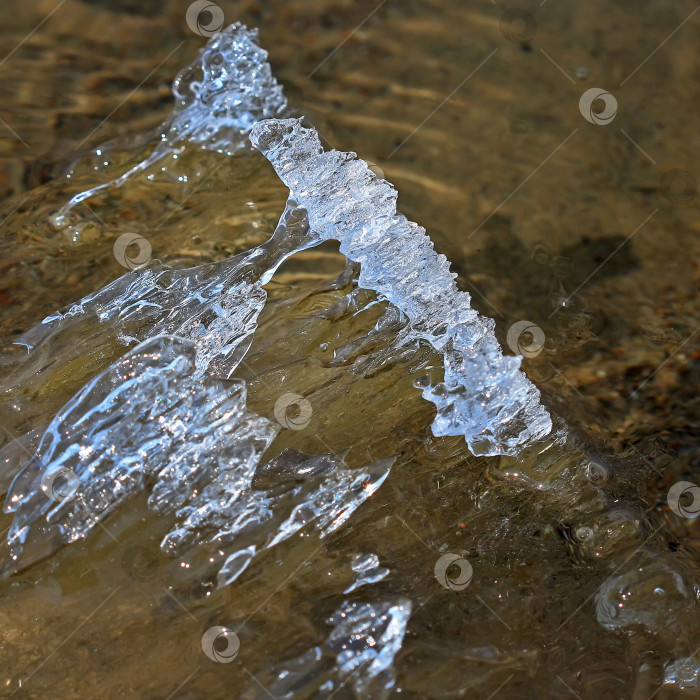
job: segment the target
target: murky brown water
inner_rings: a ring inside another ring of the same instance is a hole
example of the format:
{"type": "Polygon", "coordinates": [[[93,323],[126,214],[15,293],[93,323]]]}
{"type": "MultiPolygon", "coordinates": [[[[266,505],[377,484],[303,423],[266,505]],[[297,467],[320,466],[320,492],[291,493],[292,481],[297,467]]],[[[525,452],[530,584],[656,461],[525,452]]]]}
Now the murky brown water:
{"type": "MultiPolygon", "coordinates": [[[[700,683],[664,684],[665,665],[699,654],[700,519],[682,518],[667,508],[667,492],[676,481],[700,481],[697,397],[700,317],[697,306],[699,237],[697,40],[699,15],[693,2],[490,3],[441,0],[369,2],[219,2],[227,20],[255,26],[293,106],[314,122],[330,145],[374,162],[399,191],[400,211],[425,226],[480,312],[495,318],[502,346],[513,323],[527,319],[545,331],[545,350],[522,364],[553,412],[567,420],[573,436],[560,453],[509,460],[471,457],[462,439],[434,439],[428,430],[434,410],[411,385],[437,362],[431,354],[399,359],[367,377],[348,370],[362,349],[337,367],[322,344],[338,347],[373,328],[377,306],[330,320],[318,314],[349,295],[352,286],[328,288],[344,261],[331,245],[293,257],[269,285],[270,300],[241,376],[249,380],[250,409],[271,418],[276,397],[289,389],[309,398],[315,413],[306,430],[282,432],[271,453],[290,447],[316,454],[347,449],[351,468],[396,455],[390,478],[341,530],[322,540],[312,532],[265,552],[237,582],[212,596],[185,580],[157,546],[168,525],[136,501],[80,542],[0,584],[2,694],[17,697],[238,697],[266,697],[273,674],[328,635],[326,620],[345,598],[352,554],[375,552],[390,576],[358,590],[357,600],[408,598],[414,605],[403,647],[396,659],[398,698],[635,698],[700,697],[700,683]],[[201,652],[202,633],[214,624],[236,628],[242,648],[233,664],[216,664],[201,652]],[[473,581],[462,591],[446,590],[434,578],[435,562],[450,551],[473,564],[473,581]],[[608,125],[584,120],[578,99],[592,87],[612,94],[618,111],[608,125]],[[601,625],[618,605],[617,624],[601,625]]],[[[5,346],[48,314],[124,273],[113,253],[114,239],[128,230],[147,236],[155,257],[178,267],[223,259],[268,239],[288,195],[262,158],[197,153],[82,206],[84,229],[72,239],[47,221],[70,195],[123,172],[140,150],[116,150],[106,163],[90,157],[68,181],[60,174],[81,152],[113,138],[134,139],[159,124],[171,109],[170,80],[204,42],[184,22],[188,2],[6,2],[1,6],[0,211],[0,338],[5,346]]],[[[2,446],[46,421],[95,370],[75,366],[35,391],[31,421],[1,405],[2,446]]],[[[349,683],[334,695],[354,697],[349,683]]]]}

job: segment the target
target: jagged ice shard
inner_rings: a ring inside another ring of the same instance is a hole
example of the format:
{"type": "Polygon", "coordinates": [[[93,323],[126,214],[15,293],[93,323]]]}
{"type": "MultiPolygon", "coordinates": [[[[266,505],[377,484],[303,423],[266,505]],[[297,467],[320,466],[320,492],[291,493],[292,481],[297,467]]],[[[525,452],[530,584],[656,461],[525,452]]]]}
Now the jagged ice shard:
{"type": "MultiPolygon", "coordinates": [[[[326,621],[333,627],[323,643],[310,649],[300,656],[284,663],[281,670],[276,669],[270,678],[264,677],[267,695],[277,698],[307,697],[332,698],[346,684],[352,688],[356,697],[383,700],[395,689],[395,657],[401,648],[412,609],[411,601],[402,598],[394,601],[380,601],[365,603],[345,601],[326,621]]],[[[256,700],[261,697],[259,684],[251,681],[241,696],[241,700],[256,700]]]]}
{"type": "Polygon", "coordinates": [[[128,179],[150,167],[170,154],[181,152],[188,142],[196,144],[205,150],[216,151],[230,155],[248,145],[246,136],[259,119],[282,116],[287,111],[287,101],[280,86],[274,77],[267,59],[268,53],[258,44],[258,31],[237,22],[218,33],[201,49],[195,61],[180,71],[173,82],[172,89],[175,100],[175,106],[170,116],[157,130],[159,141],[150,155],[115,180],[76,194],[53,218],[58,226],[65,225],[67,215],[77,204],[107,189],[123,185],[128,179]]]}
{"type": "MultiPolygon", "coordinates": [[[[439,408],[433,426],[434,435],[463,435],[474,454],[511,454],[551,431],[552,423],[533,384],[519,371],[520,358],[503,356],[494,335],[494,321],[480,317],[470,306],[470,296],[457,288],[446,257],[436,254],[425,230],[396,211],[397,192],[352,153],[323,152],[317,133],[297,120],[263,119],[286,109],[286,103],[257,42],[257,33],[235,24],[210,41],[200,54],[200,68],[188,67],[174,83],[178,104],[170,121],[168,148],[183,138],[219,151],[241,144],[236,138],[249,131],[252,144],[265,155],[292,193],[276,231],[266,244],[225,261],[178,272],[158,264],[132,272],[59,314],[48,318],[20,340],[30,352],[9,386],[24,384],[65,342],[66,334],[75,335],[82,318],[95,317],[124,344],[143,343],[87,384],[58,414],[45,433],[35,457],[17,476],[9,493],[5,510],[17,513],[7,540],[16,563],[37,525],[49,552],[56,543],[80,538],[122,499],[142,487],[145,476],[158,479],[149,502],[156,510],[176,512],[181,523],[163,540],[163,548],[172,552],[210,532],[217,540],[250,526],[250,517],[264,520],[271,504],[249,494],[254,470],[275,432],[268,423],[245,410],[245,386],[240,384],[238,404],[223,411],[214,377],[230,377],[250,345],[266,296],[263,288],[283,261],[294,253],[334,238],[348,259],[361,264],[358,286],[374,291],[402,313],[410,326],[400,342],[426,341],[444,357],[444,381],[424,387],[422,394],[439,408]],[[66,468],[77,479],[80,498],[69,506],[46,503],[45,481],[66,468]],[[249,456],[241,463],[234,458],[223,472],[221,458],[209,465],[209,446],[187,440],[209,434],[222,445],[233,437],[249,456]],[[121,423],[134,420],[142,404],[141,430],[123,444],[121,423]],[[118,419],[102,414],[124,404],[132,408],[118,419]],[[195,400],[206,402],[211,394],[212,408],[195,407],[195,400]],[[105,504],[96,517],[93,501],[105,504]],[[257,435],[258,449],[245,447],[257,435]],[[204,77],[199,83],[192,78],[199,69],[204,77]]],[[[289,517],[267,541],[271,546],[310,518],[340,523],[348,502],[314,498],[295,505],[289,517]]],[[[229,553],[219,580],[228,581],[261,544],[259,540],[229,553]]],[[[330,482],[339,494],[356,481],[339,470],[330,482]]],[[[378,485],[386,474],[383,464],[370,480],[378,485]]],[[[307,462],[301,458],[286,465],[292,473],[307,462]]],[[[66,358],[90,348],[78,345],[66,358]]]]}
{"type": "Polygon", "coordinates": [[[313,522],[323,535],[338,529],[359,505],[372,495],[388,475],[394,459],[382,460],[363,469],[346,470],[342,455],[313,456],[286,450],[265,465],[260,460],[280,428],[246,408],[246,383],[242,380],[223,380],[197,374],[195,343],[173,336],[156,336],[143,342],[87,384],[60,410],[48,427],[32,460],[18,473],[7,496],[4,511],[16,514],[7,536],[8,553],[0,565],[0,575],[7,575],[48,555],[64,544],[82,539],[121,504],[138,493],[151,491],[147,504],[154,512],[176,518],[160,547],[171,556],[181,555],[185,549],[200,548],[209,554],[209,569],[214,567],[219,587],[233,582],[259,551],[274,546],[313,522]]]}
{"type": "MultiPolygon", "coordinates": [[[[647,547],[652,524],[630,495],[633,479],[571,440],[555,414],[556,432],[536,388],[520,370],[521,358],[502,355],[491,319],[479,316],[423,229],[396,211],[397,192],[353,153],[323,152],[317,133],[297,120],[280,120],[287,105],[254,32],[237,24],[214,37],[175,82],[176,107],[161,132],[132,141],[155,149],[125,176],[75,196],[65,209],[187,149],[217,151],[206,162],[244,151],[231,163],[238,183],[267,185],[273,173],[254,148],[263,153],[291,193],[270,240],[222,261],[212,246],[208,263],[180,270],[153,260],[45,319],[16,342],[26,350],[1,358],[0,419],[8,417],[19,438],[0,447],[0,484],[12,522],[0,555],[0,578],[24,571],[7,586],[6,619],[19,602],[22,631],[28,619],[62,621],[52,605],[47,616],[28,595],[31,583],[67,583],[65,612],[75,609],[94,576],[104,576],[105,602],[123,584],[114,577],[155,578],[135,595],[130,613],[120,604],[110,627],[143,632],[144,658],[180,662],[171,652],[191,624],[179,609],[236,627],[255,675],[239,698],[328,698],[345,694],[382,700],[392,693],[428,698],[438,677],[454,678],[455,693],[479,695],[494,674],[530,674],[541,688],[553,629],[568,612],[563,604],[544,606],[556,612],[526,646],[515,644],[526,626],[480,638],[493,610],[478,594],[500,606],[525,586],[538,592],[530,609],[543,599],[594,602],[596,623],[616,632],[670,634],[674,659],[665,665],[665,683],[678,684],[698,666],[680,645],[693,649],[692,582],[667,554],[647,547]],[[474,580],[461,599],[433,577],[433,557],[449,548],[477,558],[474,580]],[[296,391],[313,409],[313,421],[297,434],[272,406],[283,391],[296,391]],[[323,249],[276,273],[289,257],[333,239],[348,262],[339,278],[336,255],[323,249]],[[585,562],[594,578],[551,576],[558,551],[566,571],[585,562]],[[437,409],[432,432],[461,438],[435,441],[425,434],[434,412],[412,388],[413,383],[437,409]],[[144,546],[156,557],[142,577],[133,560],[144,546]],[[566,546],[549,536],[552,522],[567,523],[566,546]],[[458,605],[473,623],[465,626],[444,609],[458,605]],[[427,537],[424,542],[402,517],[408,510],[427,537]],[[476,455],[511,455],[501,459],[469,461],[467,446],[476,455]],[[601,588],[597,574],[616,569],[601,588]],[[56,557],[50,557],[61,546],[82,541],[56,557]],[[426,546],[416,551],[408,529],[426,546]],[[347,524],[340,536],[317,542],[347,524]]],[[[228,181],[209,190],[217,195],[216,215],[236,215],[228,181]]],[[[192,234],[192,213],[167,232],[176,251],[176,234],[192,234]]],[[[210,240],[221,230],[206,211],[196,216],[210,240]]],[[[504,618],[525,619],[520,609],[504,607],[504,618]]],[[[265,239],[258,230],[242,232],[257,244],[265,239]]],[[[18,645],[15,657],[39,664],[18,645]]],[[[189,153],[182,170],[203,156],[189,153]]],[[[224,673],[222,695],[233,692],[224,673]]],[[[132,637],[112,637],[120,648],[132,637]]],[[[264,232],[275,225],[265,216],[264,232]]]]}
{"type": "Polygon", "coordinates": [[[438,407],[432,430],[436,436],[463,435],[474,455],[515,454],[523,445],[550,434],[553,422],[540,401],[539,391],[519,369],[521,358],[503,355],[494,334],[494,320],[481,317],[470,306],[470,294],[458,290],[446,256],[437,254],[424,229],[396,211],[397,192],[390,183],[376,176],[354,153],[323,150],[316,130],[304,127],[300,118],[257,122],[251,133],[251,143],[265,155],[298,204],[306,209],[311,231],[322,241],[332,239],[340,241],[340,251],[351,260],[361,263],[359,286],[373,290],[404,313],[411,325],[414,336],[426,341],[444,357],[444,381],[425,387],[422,395],[438,407]]]}
{"type": "Polygon", "coordinates": [[[126,345],[142,343],[106,370],[93,363],[99,373],[61,409],[47,429],[31,462],[22,466],[9,492],[5,510],[16,514],[8,538],[11,554],[4,571],[14,570],[31,540],[29,560],[45,555],[61,543],[81,538],[123,499],[144,487],[144,479],[157,480],[148,503],[158,511],[176,513],[179,524],[165,537],[162,548],[173,553],[194,542],[237,539],[218,575],[221,584],[231,581],[260,546],[271,546],[315,518],[322,529],[343,519],[372,489],[354,499],[353,491],[365,478],[377,488],[390,467],[382,463],[357,477],[335,459],[330,474],[307,465],[308,456],[284,461],[280,474],[309,469],[322,480],[273,530],[241,547],[241,532],[270,518],[273,502],[251,489],[256,467],[276,432],[271,425],[245,408],[245,384],[239,383],[229,398],[219,381],[230,376],[246,354],[266,300],[265,286],[281,263],[295,253],[334,238],[348,259],[361,264],[358,286],[374,291],[408,319],[398,344],[426,341],[444,357],[444,381],[423,387],[423,395],[437,406],[434,435],[463,435],[474,454],[512,454],[551,431],[552,424],[535,387],[519,369],[520,358],[503,356],[494,335],[494,321],[482,318],[470,307],[470,296],[458,290],[445,256],[436,254],[425,230],[396,212],[397,191],[352,153],[324,152],[316,131],[295,120],[264,119],[286,110],[286,102],[257,43],[257,33],[237,23],[212,39],[200,53],[200,65],[186,69],[174,82],[178,104],[170,120],[166,147],[187,139],[205,148],[232,152],[248,131],[253,145],[265,155],[292,193],[276,230],[265,244],[228,260],[178,272],[159,263],[128,274],[65,310],[48,318],[19,341],[30,352],[4,385],[6,396],[15,396],[49,365],[72,364],[86,354],[107,358],[101,348],[115,339],[126,345]],[[79,497],[69,504],[46,500],[46,482],[63,470],[76,479],[79,497]],[[81,327],[91,317],[109,332],[107,341],[81,327]],[[224,458],[228,440],[233,457],[224,458]],[[219,445],[216,459],[211,452],[213,442],[219,445]],[[141,426],[130,432],[125,423],[141,426]]]}

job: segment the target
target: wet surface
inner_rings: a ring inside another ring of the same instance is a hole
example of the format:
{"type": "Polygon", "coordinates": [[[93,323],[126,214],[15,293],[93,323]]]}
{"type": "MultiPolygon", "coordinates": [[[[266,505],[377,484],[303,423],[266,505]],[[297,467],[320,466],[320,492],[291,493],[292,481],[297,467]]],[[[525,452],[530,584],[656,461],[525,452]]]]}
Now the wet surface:
{"type": "MultiPolygon", "coordinates": [[[[394,668],[396,697],[613,698],[698,697],[700,518],[682,517],[666,501],[677,481],[698,482],[698,254],[697,9],[693,3],[510,3],[388,2],[220,2],[227,23],[239,20],[256,27],[293,108],[312,119],[328,147],[354,151],[377,167],[399,190],[399,210],[425,227],[480,312],[496,319],[496,334],[507,353],[528,347],[528,338],[507,342],[513,323],[526,320],[543,331],[544,346],[522,362],[552,413],[570,426],[566,443],[511,458],[474,458],[461,438],[434,438],[428,430],[435,411],[412,385],[440,365],[428,350],[382,362],[392,334],[351,345],[372,330],[382,310],[348,280],[334,285],[345,261],[332,244],[290,258],[267,287],[269,298],[251,349],[235,375],[248,381],[248,408],[274,421],[274,403],[288,390],[307,397],[314,414],[303,430],[281,429],[266,458],[294,449],[315,455],[345,451],[350,470],[395,457],[388,479],[337,531],[324,538],[311,528],[265,552],[232,584],[214,593],[158,549],[172,522],[148,511],[145,492],[91,531],[88,537],[1,582],[3,694],[19,697],[270,697],[348,697],[382,697],[389,679],[382,674],[371,689],[346,681],[331,638],[336,613],[347,599],[401,616],[403,600],[412,606],[394,668]],[[236,630],[241,650],[231,663],[214,662],[202,651],[202,635],[216,625],[236,630]],[[447,553],[468,561],[474,574],[466,587],[440,585],[434,566],[447,553]],[[354,557],[373,554],[390,574],[345,594],[355,579],[354,557]],[[580,107],[581,95],[595,87],[608,92],[615,101],[580,107]],[[282,695],[284,669],[296,680],[296,695],[282,695]],[[615,115],[607,125],[594,122],[605,107],[615,115]]],[[[267,240],[284,208],[287,191],[258,153],[225,156],[196,150],[81,206],[79,228],[56,230],[49,218],[75,193],[116,177],[144,156],[148,135],[171,111],[170,80],[206,41],[186,26],[187,3],[65,2],[3,3],[0,45],[0,190],[1,194],[0,337],[4,348],[47,315],[124,274],[113,247],[124,232],[146,237],[156,258],[178,268],[222,260],[267,240]],[[121,140],[105,160],[93,148],[112,139],[121,140]]],[[[86,380],[126,350],[112,341],[98,364],[77,362],[24,396],[29,414],[0,405],[4,446],[26,461],[46,423],[86,380]]]]}

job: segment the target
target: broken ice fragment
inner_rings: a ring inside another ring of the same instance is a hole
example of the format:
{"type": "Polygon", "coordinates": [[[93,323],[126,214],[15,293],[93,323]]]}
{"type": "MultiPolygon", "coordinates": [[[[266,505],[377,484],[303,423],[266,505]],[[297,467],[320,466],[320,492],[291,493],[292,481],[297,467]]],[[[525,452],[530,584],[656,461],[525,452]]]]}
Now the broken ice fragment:
{"type": "Polygon", "coordinates": [[[376,677],[384,677],[384,688],[388,690],[394,683],[392,668],[395,656],[401,648],[412,606],[410,601],[403,599],[396,602],[369,603],[345,602],[328,620],[334,627],[324,646],[336,653],[340,678],[343,679],[350,675],[354,677],[353,684],[357,692],[362,696],[376,677]]]}
{"type": "Polygon", "coordinates": [[[344,591],[345,595],[362,586],[378,582],[390,574],[389,569],[379,566],[379,559],[376,554],[359,555],[354,558],[352,564],[352,570],[357,574],[352,584],[344,591]]]}
{"type": "Polygon", "coordinates": [[[166,488],[171,509],[188,504],[191,494],[208,487],[211,482],[224,483],[231,494],[246,487],[261,456],[278,431],[272,423],[246,409],[246,384],[241,380],[224,381],[194,377],[196,351],[193,343],[182,338],[159,336],[142,343],[90,382],[60,410],[45,432],[33,460],[16,476],[5,501],[5,512],[16,513],[7,538],[11,556],[3,567],[4,573],[48,555],[61,544],[81,539],[124,500],[145,488],[146,480],[157,480],[156,488],[166,488]],[[66,498],[55,498],[46,485],[60,475],[70,474],[77,486],[66,498]]]}
{"type": "Polygon", "coordinates": [[[666,663],[664,667],[664,684],[675,687],[680,691],[697,691],[700,686],[700,665],[694,655],[674,660],[666,663]]]}
{"type": "Polygon", "coordinates": [[[414,337],[426,341],[444,357],[444,382],[425,387],[422,394],[439,409],[432,428],[436,436],[463,435],[474,455],[515,454],[522,446],[550,434],[553,422],[540,401],[539,391],[520,370],[520,357],[504,356],[494,334],[494,322],[477,314],[470,306],[470,295],[458,290],[446,256],[437,254],[424,229],[396,211],[397,192],[390,183],[377,177],[355,154],[323,150],[316,130],[303,127],[301,119],[274,119],[258,122],[251,131],[250,141],[266,156],[297,202],[306,209],[311,230],[321,240],[340,240],[340,252],[362,265],[358,285],[375,291],[394,305],[409,319],[414,337]]]}
{"type": "Polygon", "coordinates": [[[267,59],[268,53],[258,45],[258,29],[249,29],[241,23],[235,23],[213,36],[200,51],[196,60],[179,72],[172,85],[176,105],[171,115],[159,128],[159,141],[149,156],[117,179],[75,195],[53,218],[58,227],[67,223],[66,216],[75,205],[107,189],[123,185],[130,177],[144,171],[167,156],[179,151],[187,141],[197,144],[203,149],[231,154],[247,146],[246,135],[258,119],[283,116],[287,108],[287,102],[282,89],[274,77],[267,59]]]}
{"type": "Polygon", "coordinates": [[[34,457],[15,477],[6,499],[5,511],[16,514],[7,539],[9,551],[0,573],[9,574],[48,555],[63,544],[84,538],[88,532],[134,494],[149,490],[148,507],[173,521],[160,546],[167,554],[210,558],[203,574],[211,578],[211,565],[221,564],[216,577],[219,586],[230,584],[243,572],[257,552],[270,548],[312,524],[323,536],[338,529],[362,503],[372,495],[388,476],[393,459],[384,460],[360,469],[348,470],[342,455],[313,456],[287,450],[262,467],[259,460],[278,432],[276,425],[246,409],[246,382],[202,376],[197,372],[197,347],[191,340],[163,335],[144,341],[87,384],[58,413],[44,433],[34,457]],[[59,478],[71,485],[59,489],[59,478]]]}
{"type": "MultiPolygon", "coordinates": [[[[322,645],[315,647],[283,664],[283,670],[276,671],[272,680],[257,672],[263,680],[267,694],[279,698],[305,697],[332,698],[345,685],[351,687],[357,697],[381,700],[389,696],[396,683],[394,665],[396,656],[401,649],[412,607],[410,600],[401,599],[394,601],[383,601],[364,603],[345,601],[327,621],[334,627],[322,645]]],[[[251,700],[259,697],[260,686],[251,682],[241,695],[242,700],[251,700]]]]}

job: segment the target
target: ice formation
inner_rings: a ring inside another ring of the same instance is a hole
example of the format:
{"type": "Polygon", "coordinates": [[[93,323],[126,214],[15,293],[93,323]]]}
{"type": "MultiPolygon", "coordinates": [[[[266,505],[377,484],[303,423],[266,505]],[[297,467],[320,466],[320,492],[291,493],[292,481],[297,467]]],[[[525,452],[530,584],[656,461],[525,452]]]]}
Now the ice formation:
{"type": "MultiPolygon", "coordinates": [[[[380,601],[368,603],[346,601],[327,620],[333,628],[323,644],[286,663],[271,681],[265,680],[268,695],[279,698],[308,697],[331,698],[346,684],[352,687],[357,697],[381,699],[388,697],[395,684],[393,665],[397,653],[401,649],[412,607],[411,602],[405,599],[393,601],[380,601]]],[[[259,685],[251,683],[242,694],[242,700],[250,700],[259,697],[259,685]]]]}
{"type": "Polygon", "coordinates": [[[62,544],[81,539],[120,504],[137,493],[150,490],[149,505],[154,511],[174,518],[174,524],[162,542],[162,550],[176,556],[195,545],[215,544],[220,567],[218,585],[227,585],[241,573],[256,551],[278,544],[314,521],[323,534],[336,530],[364,500],[371,496],[387,476],[393,460],[385,460],[363,469],[347,470],[340,455],[311,456],[287,451],[263,466],[260,459],[279,429],[246,408],[246,385],[242,380],[224,380],[197,376],[195,343],[175,336],[156,336],[139,345],[90,382],[60,410],[47,429],[31,462],[16,477],[6,498],[5,511],[16,515],[7,537],[9,552],[1,570],[7,574],[47,555],[62,544]]]}
{"type": "MultiPolygon", "coordinates": [[[[389,458],[359,469],[347,469],[343,454],[310,455],[289,449],[264,461],[279,427],[246,408],[246,382],[230,378],[248,351],[268,296],[264,287],[288,256],[334,238],[349,261],[361,265],[358,285],[390,303],[373,331],[340,347],[333,361],[339,366],[362,351],[362,363],[383,362],[426,342],[444,357],[444,381],[423,388],[423,396],[437,406],[434,435],[463,435],[474,454],[514,454],[551,431],[552,424],[536,389],[519,369],[520,358],[503,356],[494,335],[494,323],[471,310],[469,294],[458,291],[446,257],[436,254],[425,230],[396,212],[397,192],[352,153],[323,152],[316,132],[295,120],[281,120],[288,106],[253,31],[236,23],[211,39],[194,63],[179,74],[172,87],[177,103],[151,155],[116,180],[75,195],[56,217],[59,224],[72,207],[108,187],[114,187],[192,142],[203,149],[231,154],[252,142],[267,158],[291,193],[278,225],[268,242],[230,259],[179,271],[156,262],[131,272],[45,320],[18,340],[29,351],[0,386],[30,424],[70,380],[71,368],[86,364],[78,375],[84,386],[46,423],[0,453],[1,480],[16,472],[5,502],[5,512],[14,514],[0,576],[16,572],[47,556],[61,546],[81,539],[129,499],[145,492],[148,508],[167,524],[160,549],[183,564],[189,576],[220,588],[235,582],[258,554],[312,527],[323,536],[338,529],[385,482],[394,460],[389,458]],[[35,410],[27,398],[42,393],[43,408],[35,410]],[[27,464],[25,445],[39,445],[27,464]]],[[[346,600],[327,622],[333,627],[325,642],[289,663],[272,681],[269,689],[278,697],[306,688],[332,695],[347,683],[361,697],[386,697],[394,686],[393,660],[401,647],[412,608],[409,600],[365,602],[346,600]]],[[[355,576],[344,595],[382,580],[390,573],[372,553],[351,562],[355,576]]],[[[354,292],[323,313],[334,319],[356,302],[354,292]]]]}
{"type": "Polygon", "coordinates": [[[393,687],[393,678],[392,667],[395,656],[401,647],[412,608],[410,601],[403,599],[395,602],[371,603],[361,603],[346,601],[328,620],[334,627],[324,645],[336,655],[341,680],[349,676],[355,677],[353,684],[359,696],[365,696],[373,679],[389,673],[383,684],[385,689],[393,687]]]}
{"type": "Polygon", "coordinates": [[[390,572],[387,568],[379,566],[379,559],[376,554],[359,555],[354,558],[352,564],[352,570],[357,574],[352,584],[344,591],[345,595],[362,586],[378,582],[388,576],[390,572]]]}
{"type": "Polygon", "coordinates": [[[682,626],[681,620],[688,614],[693,599],[693,595],[681,574],[661,559],[650,555],[642,550],[635,566],[609,576],[595,594],[596,618],[601,625],[610,630],[618,630],[638,626],[642,626],[654,631],[675,625],[682,626]]]}
{"type": "Polygon", "coordinates": [[[57,355],[57,345],[64,363],[90,353],[89,343],[100,342],[93,331],[89,335],[82,332],[82,325],[97,320],[107,328],[113,329],[122,345],[131,345],[159,335],[172,335],[196,341],[197,371],[229,377],[248,348],[267,297],[263,287],[288,256],[313,244],[305,216],[291,198],[272,236],[268,241],[252,250],[220,262],[179,270],[154,262],[149,266],[127,273],[105,287],[45,319],[15,342],[28,348],[29,356],[6,384],[18,383],[20,376],[31,375],[57,355]]]}
{"type": "MultiPolygon", "coordinates": [[[[163,369],[146,361],[148,345],[140,346],[87,385],[58,415],[44,436],[34,461],[15,481],[9,500],[10,509],[19,511],[9,537],[15,546],[25,540],[27,516],[61,514],[60,536],[81,537],[91,520],[77,507],[37,505],[31,500],[45,495],[30,488],[77,455],[68,452],[82,441],[81,455],[103,454],[105,435],[101,428],[76,438],[65,419],[68,411],[76,426],[85,424],[80,410],[96,420],[90,401],[111,382],[123,381],[116,397],[132,397],[136,404],[150,394],[150,382],[165,383],[160,403],[178,402],[177,393],[210,392],[209,376],[229,377],[248,348],[267,297],[263,288],[283,260],[293,253],[331,238],[339,240],[341,252],[361,265],[359,284],[393,304],[410,322],[410,339],[426,341],[444,356],[445,381],[424,388],[423,394],[439,408],[432,430],[437,435],[464,435],[474,454],[510,453],[551,431],[551,419],[539,401],[539,392],[519,370],[519,358],[503,356],[493,333],[493,320],[480,318],[470,306],[468,294],[458,291],[446,257],[436,254],[423,229],[396,212],[396,191],[351,153],[323,152],[315,130],[304,128],[299,120],[255,120],[282,112],[287,104],[256,41],[258,34],[237,23],[211,40],[197,62],[177,76],[174,89],[178,102],[163,140],[166,149],[184,138],[214,150],[237,148],[241,135],[251,130],[251,143],[264,153],[292,194],[276,232],[266,244],[229,260],[179,272],[158,264],[128,274],[59,314],[50,317],[19,340],[31,351],[20,376],[30,375],[45,363],[59,337],[80,335],[78,327],[87,315],[100,319],[125,344],[172,337],[166,356],[177,348],[194,363],[189,376],[179,375],[168,384],[163,369]],[[140,379],[124,371],[131,362],[144,374],[140,379]],[[194,80],[201,68],[202,80],[194,80]]],[[[174,550],[182,539],[206,529],[206,503],[191,512],[180,529],[165,539],[174,550]]],[[[165,488],[165,507],[171,506],[169,488],[182,478],[176,459],[171,468],[175,481],[168,481],[164,470],[151,498],[155,507],[162,505],[158,495],[165,488]]],[[[77,471],[93,482],[81,496],[89,503],[93,489],[101,490],[98,467],[77,471]]],[[[168,432],[139,436],[151,450],[157,434],[171,446],[168,432]]],[[[128,496],[128,484],[143,477],[144,464],[120,488],[128,496]]],[[[144,452],[135,442],[129,464],[144,452]]],[[[87,348],[76,342],[74,353],[83,354],[87,348]]]]}
{"type": "MultiPolygon", "coordinates": [[[[551,419],[540,403],[538,391],[519,370],[519,358],[503,356],[493,333],[493,320],[480,318],[470,306],[468,293],[458,292],[446,258],[436,254],[423,229],[396,212],[396,191],[351,153],[323,152],[317,134],[297,120],[259,119],[283,112],[287,105],[257,42],[257,34],[236,23],[210,41],[197,62],[177,76],[174,89],[178,102],[160,148],[170,149],[185,138],[209,149],[230,151],[241,146],[241,135],[250,131],[252,144],[263,152],[292,193],[278,227],[268,242],[232,259],[187,270],[174,270],[158,263],[130,273],[64,311],[49,317],[19,340],[30,352],[4,385],[13,390],[60,360],[66,366],[89,354],[104,361],[103,340],[83,321],[97,318],[122,344],[141,344],[90,381],[58,413],[43,436],[33,460],[14,478],[5,509],[16,514],[8,538],[13,569],[28,545],[33,559],[62,542],[78,539],[121,502],[155,479],[149,502],[159,512],[177,514],[178,523],[162,542],[165,550],[175,553],[195,542],[237,540],[218,573],[221,585],[235,579],[260,546],[272,546],[314,519],[324,531],[337,526],[386,476],[389,466],[383,463],[361,475],[344,469],[340,457],[298,458],[285,463],[280,475],[307,472],[307,490],[289,486],[287,495],[261,497],[251,484],[261,456],[276,433],[269,423],[245,409],[245,385],[239,382],[223,388],[220,381],[231,376],[250,344],[267,297],[263,288],[286,257],[328,239],[339,239],[341,252],[361,266],[359,285],[391,303],[410,324],[400,343],[426,341],[444,356],[445,381],[424,388],[423,395],[439,408],[433,427],[435,435],[464,435],[474,454],[512,453],[551,431],[551,419]],[[64,472],[76,481],[77,498],[48,499],[45,485],[64,472]],[[288,513],[271,536],[246,538],[242,533],[284,511],[288,513]]],[[[280,469],[281,462],[272,460],[268,470],[280,469]]]]}
{"type": "Polygon", "coordinates": [[[664,667],[664,684],[680,691],[688,691],[696,693],[700,687],[700,665],[694,655],[689,657],[681,658],[668,662],[664,667]]]}
{"type": "Polygon", "coordinates": [[[159,141],[149,156],[115,180],[76,194],[53,218],[58,225],[66,223],[66,216],[75,205],[109,188],[121,186],[131,177],[147,169],[167,156],[180,151],[188,143],[198,144],[202,149],[232,154],[248,145],[246,136],[258,120],[282,116],[288,108],[283,90],[274,77],[267,59],[268,53],[258,45],[258,29],[249,29],[241,23],[235,23],[213,36],[200,51],[196,60],[176,76],[172,88],[175,99],[175,106],[171,115],[159,128],[159,141]]]}
{"type": "Polygon", "coordinates": [[[250,131],[253,144],[264,152],[292,193],[277,230],[266,244],[229,260],[186,270],[174,270],[156,263],[127,275],[43,322],[19,340],[31,351],[22,366],[14,370],[5,386],[18,386],[49,366],[54,372],[59,353],[64,363],[90,354],[104,339],[84,329],[86,318],[95,317],[124,344],[133,344],[164,333],[192,339],[197,343],[197,372],[229,377],[247,350],[266,299],[263,287],[283,260],[298,251],[336,237],[348,259],[362,263],[359,284],[392,303],[410,323],[410,334],[403,334],[402,342],[425,340],[444,356],[444,381],[423,388],[423,395],[439,409],[432,428],[436,435],[464,435],[474,454],[515,454],[522,446],[551,432],[551,421],[533,384],[519,370],[520,358],[503,356],[493,333],[494,323],[471,310],[469,294],[458,291],[446,257],[436,254],[423,229],[396,212],[396,191],[352,154],[323,151],[316,133],[295,120],[254,121],[285,111],[286,102],[252,30],[236,23],[211,40],[193,65],[184,70],[174,84],[178,102],[160,147],[171,149],[178,140],[191,140],[205,148],[240,147],[244,133],[250,131]]]}
{"type": "Polygon", "coordinates": [[[521,358],[503,355],[494,334],[494,320],[481,317],[470,306],[470,295],[458,290],[446,257],[436,253],[424,229],[396,211],[397,192],[391,184],[380,178],[353,153],[324,152],[316,130],[303,127],[301,119],[259,121],[250,133],[251,143],[265,155],[294,198],[306,210],[311,231],[321,240],[340,240],[340,251],[348,258],[361,264],[359,286],[375,291],[406,315],[416,337],[426,341],[444,357],[444,381],[425,387],[422,395],[438,407],[432,430],[436,436],[463,435],[474,455],[513,454],[525,444],[546,436],[552,429],[552,420],[541,403],[539,391],[519,369],[521,358]]]}

